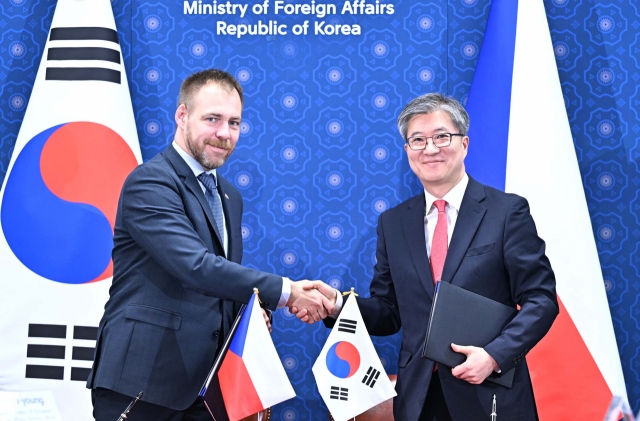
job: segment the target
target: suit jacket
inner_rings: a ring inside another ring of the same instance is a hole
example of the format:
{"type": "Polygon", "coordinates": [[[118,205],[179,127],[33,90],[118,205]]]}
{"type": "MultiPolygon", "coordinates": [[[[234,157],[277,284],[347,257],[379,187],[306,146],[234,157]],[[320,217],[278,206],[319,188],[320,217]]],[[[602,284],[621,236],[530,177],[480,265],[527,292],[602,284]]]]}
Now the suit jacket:
{"type": "Polygon", "coordinates": [[[144,390],[143,400],[176,410],[186,409],[195,401],[216,355],[221,337],[227,334],[241,303],[249,301],[254,287],[259,288],[261,299],[268,308],[275,309],[282,291],[282,277],[241,266],[242,253],[241,220],[243,208],[241,194],[228,182],[218,175],[218,182],[228,234],[228,255],[226,255],[212,212],[200,185],[188,165],[170,144],[164,152],[136,168],[125,181],[119,202],[115,226],[113,255],[114,275],[103,317],[99,325],[94,364],[87,383],[88,388],[106,388],[132,397],[144,390]]]}
{"type": "Polygon", "coordinates": [[[437,374],[433,374],[434,362],[420,357],[434,294],[434,285],[427,256],[424,229],[425,201],[423,193],[380,215],[378,226],[377,259],[370,289],[370,298],[357,298],[368,332],[373,335],[392,335],[402,327],[402,345],[399,356],[399,369],[396,390],[398,395],[394,400],[395,421],[416,421],[422,409],[432,375],[439,375],[448,407],[454,421],[486,421],[490,417],[493,392],[497,395],[497,412],[501,420],[537,420],[537,415],[525,355],[548,331],[558,313],[554,275],[545,253],[545,244],[538,236],[526,199],[502,192],[481,184],[470,178],[450,243],[443,271],[443,280],[513,307],[519,304],[522,308],[499,337],[484,347],[504,371],[515,367],[514,383],[511,389],[488,382],[473,385],[452,376],[450,368],[440,365],[437,374]]]}

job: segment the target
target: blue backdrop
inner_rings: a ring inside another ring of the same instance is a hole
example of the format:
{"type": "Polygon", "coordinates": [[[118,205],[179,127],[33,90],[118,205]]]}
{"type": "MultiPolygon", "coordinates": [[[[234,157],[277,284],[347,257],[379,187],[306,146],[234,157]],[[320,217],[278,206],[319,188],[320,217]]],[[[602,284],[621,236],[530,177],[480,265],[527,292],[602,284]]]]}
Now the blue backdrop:
{"type": "MultiPolygon", "coordinates": [[[[128,77],[143,158],[148,161],[172,140],[177,93],[182,79],[193,71],[210,67],[224,68],[236,76],[247,92],[239,147],[221,172],[238,187],[245,199],[243,230],[246,265],[296,278],[320,278],[343,290],[353,287],[366,294],[372,274],[375,248],[375,224],[380,213],[422,190],[409,168],[394,123],[399,110],[414,96],[431,91],[443,91],[465,102],[482,42],[490,0],[394,1],[395,14],[367,16],[335,15],[319,19],[312,16],[206,16],[184,15],[182,1],[113,0],[113,6],[128,77]],[[275,19],[290,26],[305,20],[358,24],[363,35],[339,36],[291,35],[237,37],[216,35],[216,20],[232,24],[258,22],[275,19]]],[[[585,0],[545,0],[564,96],[576,148],[631,404],[637,411],[640,406],[640,285],[639,172],[638,119],[640,64],[640,13],[634,0],[603,1],[585,0]]],[[[0,0],[0,181],[4,178],[37,71],[55,7],[54,0],[0,0]]],[[[276,315],[273,337],[298,397],[274,408],[274,420],[326,420],[310,369],[329,332],[321,326],[304,326],[287,312],[276,315]]],[[[374,339],[387,372],[397,372],[398,337],[374,339]]],[[[544,148],[545,127],[540,126],[539,145],[544,148]]]]}

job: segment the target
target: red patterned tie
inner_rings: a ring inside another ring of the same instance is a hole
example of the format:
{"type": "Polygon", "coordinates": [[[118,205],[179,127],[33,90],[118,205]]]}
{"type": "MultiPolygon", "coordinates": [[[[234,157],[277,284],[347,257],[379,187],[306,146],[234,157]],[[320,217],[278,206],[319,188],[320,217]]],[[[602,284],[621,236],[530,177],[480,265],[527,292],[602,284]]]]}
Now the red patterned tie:
{"type": "Polygon", "coordinates": [[[434,283],[437,281],[442,280],[442,274],[448,248],[448,237],[447,216],[445,211],[446,201],[442,200],[435,200],[434,205],[438,211],[438,217],[433,236],[431,251],[431,267],[434,283]]]}

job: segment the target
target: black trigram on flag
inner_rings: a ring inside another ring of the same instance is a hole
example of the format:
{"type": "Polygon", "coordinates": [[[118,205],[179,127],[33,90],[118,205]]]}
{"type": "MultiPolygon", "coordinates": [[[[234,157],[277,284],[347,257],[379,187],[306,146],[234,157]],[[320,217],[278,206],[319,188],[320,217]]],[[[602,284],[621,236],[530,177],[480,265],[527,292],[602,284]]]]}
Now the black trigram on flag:
{"type": "Polygon", "coordinates": [[[380,371],[370,366],[367,372],[362,381],[364,384],[372,388],[375,384],[380,374],[380,371]]]}
{"type": "Polygon", "coordinates": [[[338,331],[340,331],[354,334],[356,331],[356,327],[357,321],[346,319],[340,319],[338,325],[338,331]]]}
{"type": "MultiPolygon", "coordinates": [[[[45,344],[27,344],[27,358],[65,360],[66,346],[60,341],[67,338],[67,325],[29,324],[28,333],[28,338],[43,338],[50,343],[58,343],[57,345],[45,344]]],[[[53,365],[31,364],[26,365],[25,378],[57,380],[64,380],[64,374],[64,361],[52,362],[53,365]]],[[[73,339],[95,341],[97,336],[98,327],[80,326],[73,326],[73,339]]],[[[72,360],[83,361],[93,361],[94,347],[72,346],[72,360]]],[[[71,367],[70,380],[86,382],[91,368],[81,367],[71,367]]]]}
{"type": "Polygon", "coordinates": [[[334,399],[339,400],[348,401],[348,389],[346,388],[342,388],[334,386],[331,386],[330,399],[334,399]]]}
{"type": "Polygon", "coordinates": [[[70,65],[62,67],[57,66],[70,61],[98,61],[121,64],[119,49],[107,48],[99,44],[105,41],[114,43],[116,48],[119,44],[117,32],[113,29],[97,27],[60,27],[51,29],[49,41],[76,41],[80,43],[88,41],[98,41],[95,46],[88,46],[84,45],[59,47],[52,43],[48,50],[47,59],[46,80],[71,81],[102,81],[121,84],[121,74],[119,70],[115,70],[106,65],[90,67],[86,66],[70,65]]]}

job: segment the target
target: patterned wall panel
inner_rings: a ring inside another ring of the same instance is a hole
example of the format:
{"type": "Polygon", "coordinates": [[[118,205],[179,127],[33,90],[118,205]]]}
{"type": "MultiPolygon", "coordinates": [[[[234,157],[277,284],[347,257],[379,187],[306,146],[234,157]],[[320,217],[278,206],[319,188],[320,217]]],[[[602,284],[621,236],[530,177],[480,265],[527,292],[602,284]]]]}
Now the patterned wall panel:
{"type": "MultiPolygon", "coordinates": [[[[181,80],[193,71],[218,66],[234,74],[247,93],[239,146],[221,172],[244,194],[245,208],[242,229],[246,265],[296,278],[322,279],[343,290],[352,288],[366,294],[375,261],[375,226],[380,213],[422,190],[410,170],[394,122],[399,110],[412,98],[427,91],[443,91],[466,101],[482,42],[490,0],[394,1],[394,15],[329,15],[325,17],[276,15],[216,16],[184,15],[182,1],[112,0],[128,77],[143,157],[146,161],[168,146],[173,136],[176,99],[181,80]],[[292,35],[238,36],[216,34],[216,22],[254,24],[271,20],[290,26],[308,19],[328,22],[361,25],[362,35],[292,35]]],[[[591,216],[630,400],[636,411],[640,406],[640,229],[639,159],[640,105],[640,13],[635,1],[544,0],[565,100],[591,216]]],[[[0,0],[0,179],[4,178],[15,140],[25,111],[55,7],[55,0],[0,0]]],[[[286,310],[276,314],[273,338],[298,397],[274,408],[274,420],[325,420],[326,416],[310,370],[329,332],[321,325],[302,325],[286,310]]],[[[373,338],[386,370],[396,373],[399,336],[373,338]]],[[[540,147],[544,147],[545,131],[543,121],[540,125],[540,147]]]]}

